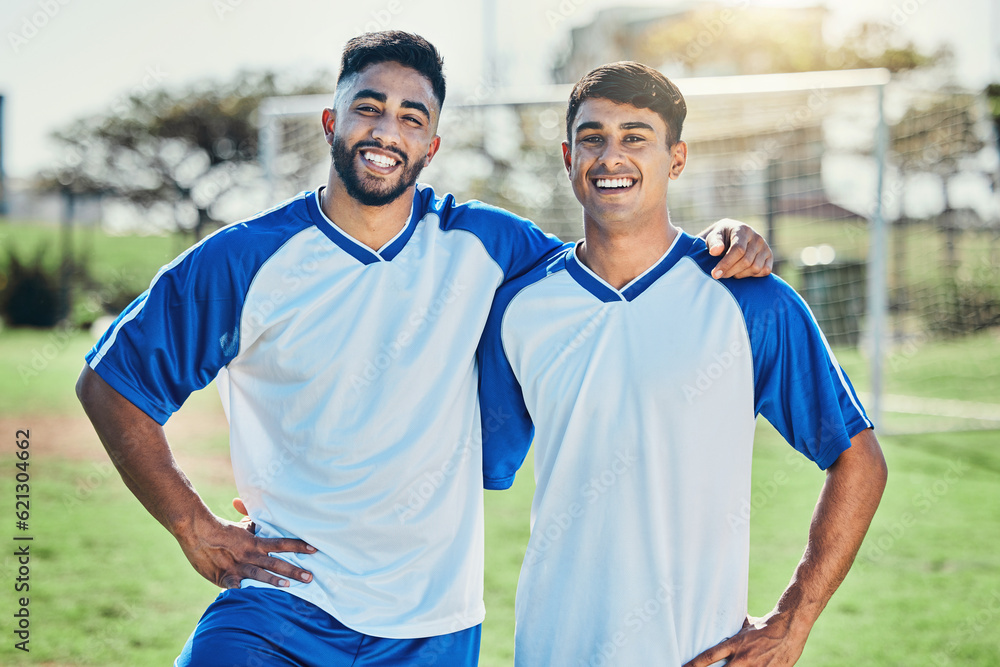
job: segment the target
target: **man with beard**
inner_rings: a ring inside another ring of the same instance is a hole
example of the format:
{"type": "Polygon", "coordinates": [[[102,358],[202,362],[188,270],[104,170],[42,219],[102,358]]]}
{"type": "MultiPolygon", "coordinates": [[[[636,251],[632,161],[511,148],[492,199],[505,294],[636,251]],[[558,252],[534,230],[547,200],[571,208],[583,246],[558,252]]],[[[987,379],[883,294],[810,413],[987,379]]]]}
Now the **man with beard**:
{"type": "MultiPolygon", "coordinates": [[[[393,31],[352,38],[345,50],[333,106],[321,118],[334,158],[327,185],[215,233],[162,269],[144,294],[128,307],[92,350],[77,385],[78,395],[127,486],[178,541],[196,571],[227,590],[207,609],[176,665],[292,665],[477,664],[483,605],[482,423],[502,423],[506,414],[479,413],[475,353],[496,290],[563,245],[527,221],[479,202],[460,204],[414,181],[440,148],[436,128],[446,89],[440,59],[434,47],[418,36],[393,31]],[[230,422],[231,452],[236,483],[258,534],[217,517],[207,508],[172,458],[161,426],[192,392],[215,378],[230,422]]],[[[734,247],[719,272],[768,273],[769,251],[753,257],[734,247]]]]}

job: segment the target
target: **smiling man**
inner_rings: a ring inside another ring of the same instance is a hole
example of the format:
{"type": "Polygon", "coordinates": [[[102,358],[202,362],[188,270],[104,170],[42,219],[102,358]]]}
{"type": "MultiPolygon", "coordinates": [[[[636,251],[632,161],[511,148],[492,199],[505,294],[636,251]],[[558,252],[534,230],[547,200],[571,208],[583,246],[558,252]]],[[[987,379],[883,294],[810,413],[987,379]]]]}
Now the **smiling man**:
{"type": "Polygon", "coordinates": [[[509,488],[534,436],[536,481],[530,537],[517,590],[515,664],[522,667],[636,665],[706,666],[726,659],[731,667],[794,664],[814,622],[849,569],[881,497],[887,470],[870,422],[805,303],[781,279],[712,280],[713,263],[703,242],[672,225],[667,205],[668,184],[682,175],[688,146],[680,138],[687,107],[678,89],[660,73],[639,63],[616,63],[592,70],[575,86],[569,101],[564,160],[575,194],[583,206],[585,240],[499,290],[480,346],[481,408],[512,416],[484,435],[484,464],[487,488],[509,488]],[[739,518],[749,503],[753,436],[756,415],[763,414],[795,448],[827,472],[803,558],[775,609],[761,619],[747,617],[749,524],[739,518]]]}
{"type": "MultiPolygon", "coordinates": [[[[476,665],[483,606],[483,513],[481,427],[492,413],[479,415],[475,353],[496,290],[563,246],[526,220],[478,202],[460,203],[415,182],[441,146],[436,130],[446,88],[440,58],[434,47],[418,36],[392,31],[355,37],[346,46],[333,106],[321,115],[333,162],[326,185],[213,234],[162,269],[146,292],[127,308],[89,354],[78,384],[79,397],[127,486],[176,539],[197,572],[227,590],[207,609],[176,665],[476,665]],[[237,488],[258,531],[256,535],[211,513],[174,461],[161,426],[189,395],[216,378],[230,424],[231,455],[237,488]]],[[[747,240],[723,259],[720,273],[768,273],[769,251],[745,254],[747,240]]]]}

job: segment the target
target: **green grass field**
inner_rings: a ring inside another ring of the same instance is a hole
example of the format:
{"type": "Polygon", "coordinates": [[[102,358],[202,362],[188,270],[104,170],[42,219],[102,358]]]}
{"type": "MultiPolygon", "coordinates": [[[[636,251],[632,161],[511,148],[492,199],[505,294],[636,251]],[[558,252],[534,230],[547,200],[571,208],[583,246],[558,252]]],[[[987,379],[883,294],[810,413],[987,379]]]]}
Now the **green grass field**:
{"type": "MultiPolygon", "coordinates": [[[[177,545],[128,492],[105,458],[72,394],[72,384],[92,341],[86,334],[72,333],[56,348],[46,332],[8,331],[0,333],[0,419],[11,441],[17,428],[31,428],[31,632],[30,655],[13,649],[14,580],[18,569],[9,548],[2,562],[4,641],[0,646],[0,664],[137,666],[169,664],[217,590],[191,570],[177,545]],[[49,344],[46,366],[25,378],[18,370],[49,344]]],[[[978,431],[881,438],[891,471],[887,492],[857,563],[812,632],[801,666],[883,665],[995,665],[1000,648],[1000,551],[1000,431],[978,431]]],[[[802,460],[762,420],[755,446],[750,593],[751,614],[766,613],[782,590],[802,552],[810,514],[824,475],[802,460]]],[[[511,664],[515,581],[528,534],[528,512],[533,483],[526,468],[511,491],[487,493],[486,621],[483,634],[482,665],[511,664]]],[[[944,345],[927,344],[910,357],[908,370],[895,376],[893,392],[954,398],[1000,403],[1000,350],[995,335],[987,334],[944,345]]],[[[172,442],[193,481],[215,511],[235,519],[229,504],[234,492],[225,457],[227,443],[212,388],[194,396],[175,418],[181,422],[172,442]]],[[[10,445],[3,447],[2,497],[12,504],[15,463],[10,445]]],[[[853,351],[840,351],[841,362],[863,387],[865,362],[853,351]]],[[[9,541],[15,534],[12,516],[5,531],[9,541]]]]}
{"type": "MultiPolygon", "coordinates": [[[[112,235],[91,227],[79,227],[74,229],[72,236],[72,248],[74,256],[84,259],[93,276],[97,280],[141,292],[149,283],[157,268],[169,262],[193,242],[192,236],[183,234],[142,236],[134,235],[112,235]]],[[[0,225],[0,249],[9,249],[23,261],[29,261],[41,252],[44,266],[52,268],[57,266],[61,256],[62,242],[59,228],[50,224],[25,222],[5,222],[0,225]]],[[[4,267],[6,257],[6,251],[0,257],[0,272],[4,267]]]]}
{"type": "MultiPolygon", "coordinates": [[[[76,331],[0,331],[0,420],[10,443],[17,429],[31,429],[31,651],[27,655],[13,648],[14,583],[18,567],[9,548],[0,559],[4,643],[0,643],[0,664],[143,666],[170,664],[217,589],[193,572],[177,545],[128,492],[108,462],[71,389],[92,338],[76,331]]],[[[845,665],[997,665],[1000,648],[1000,434],[998,429],[892,437],[884,433],[951,424],[941,419],[887,414],[879,435],[890,466],[889,486],[859,560],[813,631],[800,665],[839,667],[845,665]]],[[[750,613],[763,614],[774,604],[802,553],[809,518],[824,475],[797,456],[763,420],[754,447],[750,613]]],[[[886,363],[888,393],[1000,404],[1000,337],[994,332],[948,342],[918,341],[892,353],[886,363]]],[[[527,538],[533,480],[527,466],[509,492],[487,492],[486,620],[483,633],[482,665],[512,664],[514,590],[527,538]]],[[[220,515],[237,518],[229,503],[235,492],[228,466],[226,434],[217,396],[211,387],[193,397],[167,427],[180,461],[210,506],[220,515]]],[[[123,288],[141,292],[156,270],[188,245],[185,237],[115,237],[89,231],[76,235],[75,246],[89,257],[93,275],[123,288]]],[[[54,228],[8,223],[0,226],[0,244],[13,244],[23,256],[56,239],[54,228]]],[[[855,350],[837,350],[838,357],[860,391],[868,387],[868,362],[855,350]]],[[[0,496],[13,506],[15,463],[11,444],[0,449],[0,496]]],[[[860,243],[841,225],[829,233],[847,235],[837,247],[860,243]]],[[[5,532],[9,541],[17,533],[11,516],[5,532]]],[[[798,244],[790,227],[785,241],[798,244]]]]}

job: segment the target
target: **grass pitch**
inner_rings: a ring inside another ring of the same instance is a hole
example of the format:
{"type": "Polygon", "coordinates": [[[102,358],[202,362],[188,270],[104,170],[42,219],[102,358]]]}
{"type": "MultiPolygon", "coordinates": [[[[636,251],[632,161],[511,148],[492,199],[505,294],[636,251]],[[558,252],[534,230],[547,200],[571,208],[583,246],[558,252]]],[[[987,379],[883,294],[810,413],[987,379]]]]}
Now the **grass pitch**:
{"type": "MultiPolygon", "coordinates": [[[[48,332],[8,331],[0,333],[0,422],[11,438],[16,428],[32,428],[31,653],[25,654],[12,647],[15,559],[3,556],[0,577],[4,590],[0,664],[135,666],[170,664],[217,590],[193,571],[172,538],[128,492],[109,463],[73,395],[73,383],[92,340],[86,334],[71,332],[54,348],[48,332]],[[49,358],[36,374],[24,380],[17,368],[32,360],[34,350],[49,358]]],[[[995,665],[1000,649],[1000,554],[996,548],[1000,525],[1000,431],[983,431],[880,437],[891,470],[887,491],[857,563],[813,630],[800,664],[806,667],[857,665],[995,665]]],[[[750,613],[762,614],[769,610],[786,584],[805,544],[809,520],[824,474],[797,458],[779,436],[762,420],[755,443],[751,537],[750,613]]],[[[524,469],[510,492],[487,492],[486,599],[488,613],[483,633],[482,665],[512,664],[514,588],[528,535],[528,512],[533,485],[530,470],[524,469]]],[[[1000,403],[1000,347],[992,333],[945,344],[927,343],[907,357],[905,372],[892,376],[891,392],[1000,403]]],[[[226,460],[226,440],[213,388],[193,397],[178,416],[172,440],[183,465],[210,506],[221,515],[236,518],[229,504],[234,492],[226,460]]],[[[15,469],[11,446],[0,449],[0,496],[12,502],[15,469]]],[[[858,385],[865,386],[865,361],[854,351],[841,351],[839,357],[858,385]]],[[[5,531],[7,541],[15,534],[12,517],[5,531]]]]}

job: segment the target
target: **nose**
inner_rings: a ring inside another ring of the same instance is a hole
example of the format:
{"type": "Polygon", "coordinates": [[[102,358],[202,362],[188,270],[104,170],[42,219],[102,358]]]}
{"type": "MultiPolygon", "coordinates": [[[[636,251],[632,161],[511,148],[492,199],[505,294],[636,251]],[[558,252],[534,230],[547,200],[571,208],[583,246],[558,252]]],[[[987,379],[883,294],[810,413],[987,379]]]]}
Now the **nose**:
{"type": "Polygon", "coordinates": [[[397,119],[389,114],[382,114],[377,120],[372,130],[371,134],[372,138],[380,141],[383,146],[398,145],[400,140],[400,133],[397,119]]]}
{"type": "Polygon", "coordinates": [[[614,140],[610,140],[606,142],[602,151],[598,158],[601,165],[609,169],[613,169],[622,165],[625,163],[624,148],[620,141],[614,140]]]}

